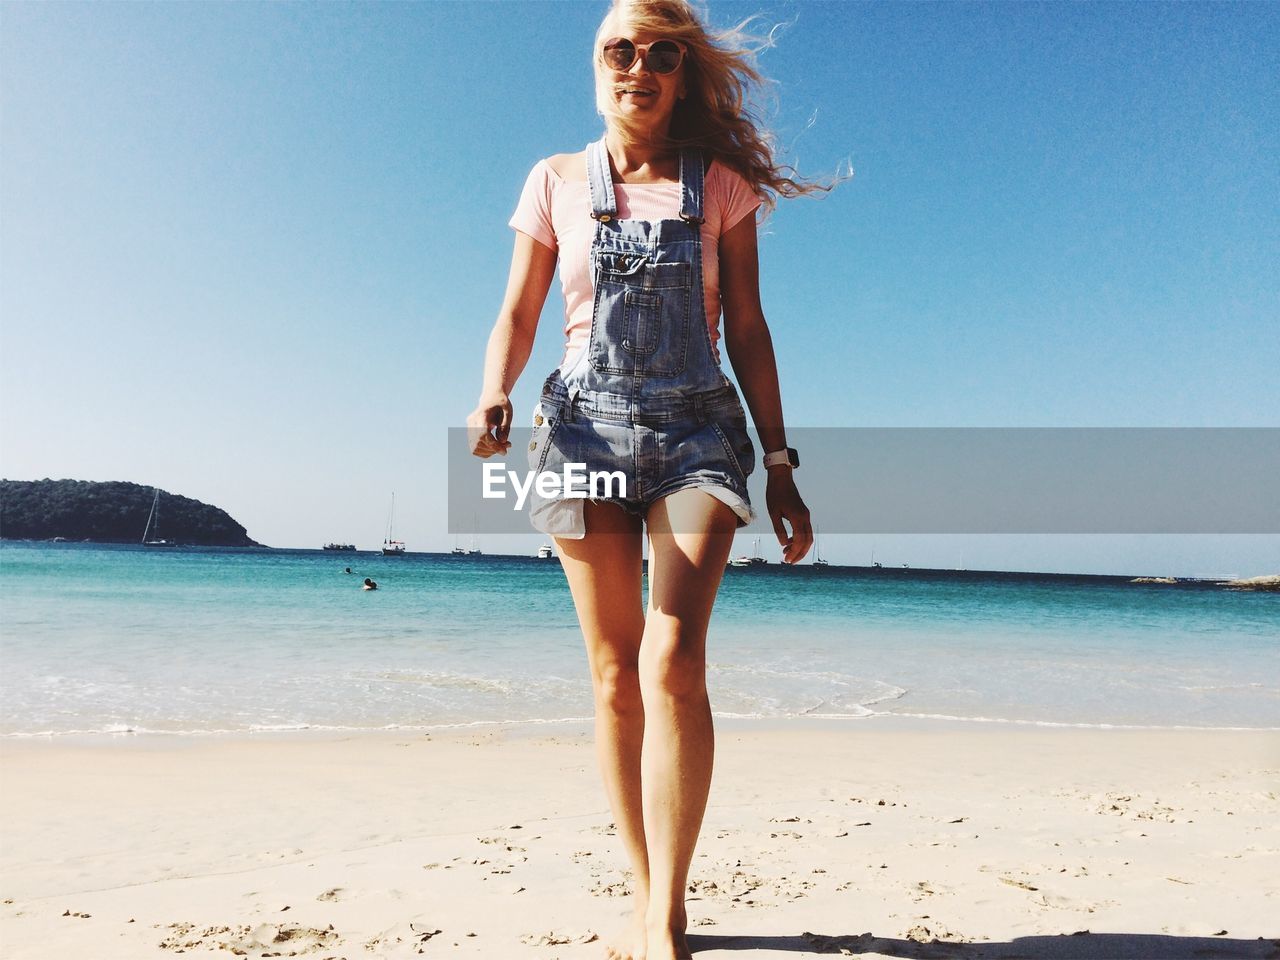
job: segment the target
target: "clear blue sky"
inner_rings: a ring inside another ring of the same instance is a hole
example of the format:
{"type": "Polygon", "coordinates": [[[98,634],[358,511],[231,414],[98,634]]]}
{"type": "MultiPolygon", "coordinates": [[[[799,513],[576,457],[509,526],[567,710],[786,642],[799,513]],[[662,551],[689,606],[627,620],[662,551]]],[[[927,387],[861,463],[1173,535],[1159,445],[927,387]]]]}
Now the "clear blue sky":
{"type": "MultiPolygon", "coordinates": [[[[589,69],[590,43],[606,3],[254,3],[2,4],[0,450],[3,477],[137,480],[223,506],[261,542],[311,547],[333,538],[371,547],[381,539],[390,490],[397,490],[398,531],[413,549],[445,549],[443,431],[462,422],[478,395],[484,345],[505,288],[513,236],[506,224],[531,164],[599,137],[589,69]]],[[[824,198],[785,201],[761,232],[762,296],[778,354],[786,418],[792,426],[1276,426],[1280,345],[1280,6],[1266,3],[952,4],[710,3],[712,23],[721,27],[755,12],[786,26],[760,64],[779,84],[775,126],[787,160],[817,178],[851,163],[856,175],[824,198]]],[[[1209,575],[1280,570],[1280,538],[880,537],[876,553],[887,562],[974,567],[1209,575]]],[[[533,357],[514,394],[517,422],[525,423],[542,379],[561,355],[559,281],[549,296],[533,357]]],[[[870,538],[833,536],[824,551],[835,561],[866,562],[870,538]]],[[[533,536],[492,539],[487,549],[533,552],[533,536]]]]}

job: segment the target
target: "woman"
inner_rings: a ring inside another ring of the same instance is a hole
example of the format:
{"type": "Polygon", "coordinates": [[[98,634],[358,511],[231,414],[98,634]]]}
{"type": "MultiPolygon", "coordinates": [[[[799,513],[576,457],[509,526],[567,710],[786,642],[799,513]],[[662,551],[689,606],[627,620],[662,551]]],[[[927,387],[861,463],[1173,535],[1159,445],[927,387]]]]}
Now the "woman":
{"type": "Polygon", "coordinates": [[[714,749],[712,717],[705,682],[705,634],[736,529],[754,518],[745,483],[756,462],[737,390],[720,369],[718,318],[723,303],[726,348],[766,451],[767,506],[787,563],[799,562],[813,544],[809,516],[791,475],[798,457],[786,444],[774,353],[759,301],[755,210],[772,190],[788,196],[823,188],[782,177],[768,144],[743,109],[747,81],[760,82],[736,31],[725,32],[714,45],[685,0],[615,0],[597,33],[594,51],[597,108],[606,120],[606,134],[581,153],[552,156],[533,167],[511,225],[518,230],[506,299],[488,344],[482,397],[468,421],[475,455],[505,454],[513,415],[509,395],[530,354],[537,322],[559,258],[566,303],[566,347],[562,363],[544,381],[528,455],[530,469],[559,472],[566,462],[618,473],[624,485],[583,498],[531,496],[532,525],[553,537],[568,580],[587,648],[595,695],[597,752],[614,818],[633,867],[635,911],[630,931],[608,950],[611,958],[688,958],[684,889],[708,796],[714,749]],[[648,608],[641,607],[643,524],[649,537],[648,608]]]}

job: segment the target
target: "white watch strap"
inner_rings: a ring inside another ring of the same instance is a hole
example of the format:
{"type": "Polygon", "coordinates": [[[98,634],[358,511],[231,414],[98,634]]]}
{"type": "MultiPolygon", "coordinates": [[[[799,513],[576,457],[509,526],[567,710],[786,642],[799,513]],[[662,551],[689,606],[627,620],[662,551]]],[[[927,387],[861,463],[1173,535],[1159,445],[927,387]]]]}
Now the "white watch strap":
{"type": "Polygon", "coordinates": [[[790,462],[787,449],[766,453],[763,459],[763,466],[767,468],[778,465],[790,465],[790,462]]]}

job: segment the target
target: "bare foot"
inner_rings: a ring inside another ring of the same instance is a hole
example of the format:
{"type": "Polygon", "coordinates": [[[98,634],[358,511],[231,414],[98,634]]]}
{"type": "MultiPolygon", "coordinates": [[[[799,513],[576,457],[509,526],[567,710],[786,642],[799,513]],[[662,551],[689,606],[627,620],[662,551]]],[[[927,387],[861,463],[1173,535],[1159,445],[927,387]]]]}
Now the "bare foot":
{"type": "Polygon", "coordinates": [[[606,946],[606,957],[610,960],[646,960],[646,931],[644,913],[642,908],[633,913],[631,922],[626,932],[618,937],[606,946]]]}
{"type": "Polygon", "coordinates": [[[692,960],[692,954],[688,946],[684,930],[672,930],[667,927],[648,930],[646,942],[647,950],[643,960],[692,960]]]}

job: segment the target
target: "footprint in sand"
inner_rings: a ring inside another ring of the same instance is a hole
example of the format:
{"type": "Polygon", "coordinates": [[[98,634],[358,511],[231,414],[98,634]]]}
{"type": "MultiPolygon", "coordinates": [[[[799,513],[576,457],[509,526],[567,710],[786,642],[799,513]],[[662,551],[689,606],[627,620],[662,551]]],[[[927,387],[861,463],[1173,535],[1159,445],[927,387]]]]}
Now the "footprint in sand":
{"type": "Polygon", "coordinates": [[[969,943],[974,941],[968,937],[950,930],[936,922],[929,926],[918,924],[910,928],[904,935],[906,939],[921,943],[926,943],[934,941],[940,941],[960,943],[969,943]]]}
{"type": "Polygon", "coordinates": [[[588,929],[586,933],[576,935],[560,933],[553,931],[542,934],[527,934],[521,937],[521,943],[538,946],[565,945],[577,943],[585,944],[598,940],[598,935],[588,929]]]}
{"type": "Polygon", "coordinates": [[[364,944],[365,951],[384,953],[390,949],[397,948],[396,953],[414,954],[423,953],[421,947],[434,937],[443,932],[432,924],[408,921],[399,923],[381,932],[364,944]]]}
{"type": "Polygon", "coordinates": [[[712,880],[693,879],[688,886],[688,890],[693,899],[715,899],[724,895],[716,882],[712,880]]]}
{"type": "Polygon", "coordinates": [[[397,901],[405,898],[405,893],[397,889],[362,890],[354,891],[348,888],[334,887],[318,895],[315,900],[322,902],[347,902],[352,900],[373,898],[381,900],[392,900],[397,901]]]}
{"type": "Polygon", "coordinates": [[[599,883],[588,891],[592,896],[618,897],[625,897],[630,895],[632,891],[629,884],[625,881],[621,881],[606,884],[604,883],[599,883]]]}
{"type": "MultiPolygon", "coordinates": [[[[516,851],[525,852],[526,848],[514,845],[510,838],[499,836],[483,836],[476,838],[479,843],[487,845],[500,845],[509,851],[516,851]]],[[[532,837],[533,841],[541,837],[532,837]]]]}
{"type": "MultiPolygon", "coordinates": [[[[182,953],[188,950],[206,945],[204,940],[233,932],[232,928],[224,926],[217,926],[198,929],[195,924],[188,922],[174,922],[165,926],[170,932],[158,945],[160,949],[182,953]]],[[[237,931],[241,935],[248,932],[250,928],[241,926],[237,931]]]]}
{"type": "Polygon", "coordinates": [[[402,921],[378,933],[366,946],[385,945],[405,942],[416,943],[422,943],[443,932],[432,924],[419,921],[402,921]]]}
{"type": "Polygon", "coordinates": [[[324,949],[339,944],[342,940],[333,930],[332,924],[326,931],[314,928],[266,923],[254,927],[244,926],[216,926],[197,929],[196,925],[184,921],[166,925],[173,932],[159,943],[160,948],[180,953],[199,947],[226,950],[239,955],[246,955],[251,952],[267,955],[294,956],[324,949]]]}
{"type": "Polygon", "coordinates": [[[300,926],[291,926],[266,923],[253,928],[246,936],[219,945],[234,952],[244,951],[269,949],[274,952],[304,953],[335,945],[341,940],[331,926],[326,930],[300,926]]]}

